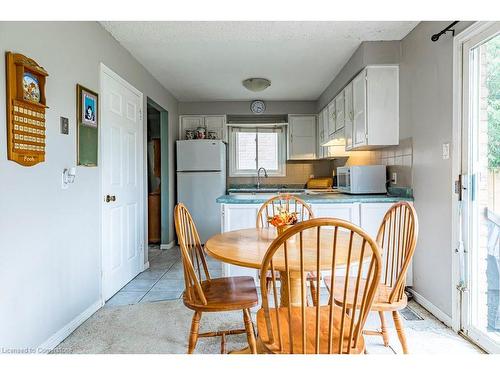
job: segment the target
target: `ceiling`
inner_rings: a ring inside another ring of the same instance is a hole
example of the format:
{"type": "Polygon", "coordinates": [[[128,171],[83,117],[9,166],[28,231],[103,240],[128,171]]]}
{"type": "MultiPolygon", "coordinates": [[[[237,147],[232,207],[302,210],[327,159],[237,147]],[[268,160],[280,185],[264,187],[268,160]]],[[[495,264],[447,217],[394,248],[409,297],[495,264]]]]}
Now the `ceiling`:
{"type": "Polygon", "coordinates": [[[400,40],[412,30],[418,22],[386,21],[276,22],[101,22],[104,28],[152,73],[154,77],[180,101],[250,100],[258,98],[268,100],[316,100],[344,65],[362,41],[400,40]],[[271,80],[272,86],[260,93],[250,92],[242,86],[241,81],[251,77],[263,77],[271,80]]]}

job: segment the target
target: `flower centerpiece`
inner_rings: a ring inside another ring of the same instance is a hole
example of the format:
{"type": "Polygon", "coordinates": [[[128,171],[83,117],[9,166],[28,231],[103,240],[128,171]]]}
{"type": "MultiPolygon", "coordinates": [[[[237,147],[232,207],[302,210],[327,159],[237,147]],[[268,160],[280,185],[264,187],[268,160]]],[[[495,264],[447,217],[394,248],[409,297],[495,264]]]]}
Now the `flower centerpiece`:
{"type": "Polygon", "coordinates": [[[268,216],[267,220],[270,225],[274,226],[277,230],[279,235],[283,233],[287,229],[293,225],[297,223],[298,220],[296,212],[289,212],[286,208],[278,207],[277,212],[272,216],[268,216]]]}

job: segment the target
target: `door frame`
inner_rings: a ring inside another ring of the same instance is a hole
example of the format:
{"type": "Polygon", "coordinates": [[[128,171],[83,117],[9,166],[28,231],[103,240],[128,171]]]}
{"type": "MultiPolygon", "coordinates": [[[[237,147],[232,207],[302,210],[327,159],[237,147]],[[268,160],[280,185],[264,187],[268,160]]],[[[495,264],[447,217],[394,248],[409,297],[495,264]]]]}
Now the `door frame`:
{"type": "MultiPolygon", "coordinates": [[[[160,134],[161,156],[161,186],[160,191],[161,213],[161,234],[160,249],[170,249],[173,245],[169,244],[170,232],[170,214],[169,174],[169,150],[170,152],[169,143],[169,132],[168,111],[158,104],[151,98],[147,96],[147,104],[154,108],[160,112],[160,134]]],[[[145,137],[146,161],[147,164],[147,133],[145,137]]],[[[145,215],[146,225],[146,230],[148,227],[148,215],[145,215]]],[[[146,203],[148,197],[147,190],[146,192],[146,203]]],[[[147,113],[146,115],[146,122],[147,120],[147,113]]]]}
{"type": "MultiPolygon", "coordinates": [[[[463,53],[464,45],[493,26],[495,22],[480,21],[473,24],[458,34],[453,41],[453,119],[452,180],[456,181],[463,171],[463,160],[466,144],[468,138],[464,138],[463,130],[464,126],[464,111],[469,110],[464,102],[468,97],[463,92],[468,89],[468,82],[463,81],[463,53]]],[[[467,249],[462,241],[463,237],[462,230],[462,212],[466,211],[467,207],[459,198],[459,194],[455,193],[453,185],[452,188],[452,232],[452,328],[457,332],[461,331],[465,333],[463,328],[467,326],[464,313],[468,307],[468,293],[466,280],[462,276],[466,271],[465,258],[467,249]]],[[[494,352],[498,344],[485,342],[479,342],[475,335],[469,336],[469,338],[488,352],[494,352]]],[[[463,176],[464,180],[460,187],[463,193],[463,187],[468,185],[467,176],[463,176]]]]}
{"type": "MultiPolygon", "coordinates": [[[[144,145],[147,140],[143,138],[146,128],[144,124],[145,120],[144,111],[144,97],[143,93],[133,86],[110,68],[101,62],[99,68],[99,81],[100,105],[102,100],[103,90],[103,75],[107,74],[134,93],[138,95],[140,104],[139,112],[141,129],[137,130],[142,134],[143,139],[141,144],[142,150],[142,160],[138,160],[138,165],[140,169],[138,181],[139,187],[138,201],[139,207],[138,217],[140,221],[138,225],[140,229],[140,272],[150,267],[148,263],[145,264],[145,249],[147,249],[147,239],[145,233],[145,226],[147,222],[145,218],[145,200],[147,203],[147,195],[144,188],[145,179],[144,176],[144,163],[147,163],[147,152],[144,145]]],[[[102,304],[106,302],[104,295],[104,245],[103,247],[104,234],[102,228],[104,220],[104,195],[103,184],[102,151],[102,130],[100,125],[98,130],[99,136],[98,158],[100,165],[99,177],[100,193],[99,197],[100,219],[100,235],[101,279],[100,295],[102,304]]],[[[101,120],[103,111],[99,110],[99,123],[102,124],[101,120]]]]}

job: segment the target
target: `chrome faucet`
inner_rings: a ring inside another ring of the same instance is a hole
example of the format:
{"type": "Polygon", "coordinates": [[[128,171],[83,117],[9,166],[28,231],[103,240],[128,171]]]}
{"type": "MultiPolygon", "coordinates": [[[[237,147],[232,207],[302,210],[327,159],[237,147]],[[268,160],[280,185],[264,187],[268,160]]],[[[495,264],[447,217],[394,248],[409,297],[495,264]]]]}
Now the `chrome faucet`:
{"type": "Polygon", "coordinates": [[[264,172],[264,177],[267,178],[268,178],[267,170],[263,167],[260,167],[257,172],[257,189],[260,189],[260,173],[262,169],[264,172]]]}

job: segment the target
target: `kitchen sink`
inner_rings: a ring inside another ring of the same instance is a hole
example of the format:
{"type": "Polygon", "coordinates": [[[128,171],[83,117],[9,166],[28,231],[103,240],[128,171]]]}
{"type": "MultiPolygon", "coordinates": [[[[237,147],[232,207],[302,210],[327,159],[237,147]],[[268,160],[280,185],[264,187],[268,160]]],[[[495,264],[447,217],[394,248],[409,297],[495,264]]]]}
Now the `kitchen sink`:
{"type": "Polygon", "coordinates": [[[305,190],[294,190],[276,191],[278,190],[272,191],[267,189],[263,191],[254,191],[234,192],[230,192],[229,195],[234,197],[238,199],[248,199],[263,198],[268,199],[275,196],[279,195],[292,194],[303,194],[305,190]]]}

